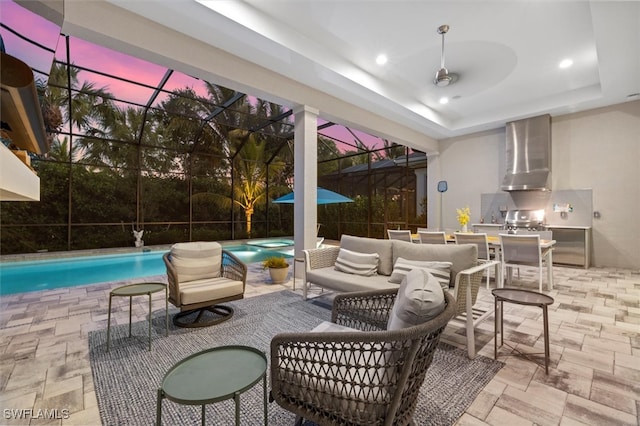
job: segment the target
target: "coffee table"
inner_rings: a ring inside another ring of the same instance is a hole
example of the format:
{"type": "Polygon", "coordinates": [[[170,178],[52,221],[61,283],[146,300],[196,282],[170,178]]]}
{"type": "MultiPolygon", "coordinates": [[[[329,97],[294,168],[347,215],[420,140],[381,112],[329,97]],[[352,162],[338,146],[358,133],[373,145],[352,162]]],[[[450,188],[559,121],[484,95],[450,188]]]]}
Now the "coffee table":
{"type": "Polygon", "coordinates": [[[233,398],[235,403],[235,424],[240,425],[240,394],[250,389],[262,378],[263,384],[264,416],[264,424],[267,425],[267,388],[266,377],[267,359],[265,353],[253,347],[232,345],[212,348],[194,354],[178,362],[165,374],[161,386],[157,392],[157,408],[156,425],[161,426],[162,408],[162,400],[165,398],[177,403],[187,405],[202,405],[201,424],[205,424],[205,405],[233,398]]]}
{"type": "MultiPolygon", "coordinates": [[[[545,365],[545,371],[548,376],[549,350],[548,313],[547,307],[554,303],[554,299],[547,295],[537,292],[528,290],[511,288],[500,288],[492,290],[494,298],[495,307],[494,314],[495,318],[494,329],[495,334],[494,343],[494,359],[498,359],[498,346],[497,342],[498,334],[500,332],[501,346],[504,345],[503,314],[503,302],[529,306],[537,306],[543,309],[543,326],[545,365]]],[[[505,344],[527,359],[530,359],[528,355],[535,355],[535,353],[526,354],[507,344],[505,344]]]]}
{"type": "Polygon", "coordinates": [[[168,336],[168,302],[167,285],[163,283],[137,283],[118,287],[110,291],[109,300],[108,317],[107,340],[107,352],[109,352],[110,346],[110,324],[112,300],[113,297],[129,297],[129,337],[131,337],[132,305],[132,296],[148,295],[149,299],[149,350],[151,350],[151,315],[152,309],[151,294],[164,290],[165,294],[165,313],[166,331],[165,335],[168,336]]]}

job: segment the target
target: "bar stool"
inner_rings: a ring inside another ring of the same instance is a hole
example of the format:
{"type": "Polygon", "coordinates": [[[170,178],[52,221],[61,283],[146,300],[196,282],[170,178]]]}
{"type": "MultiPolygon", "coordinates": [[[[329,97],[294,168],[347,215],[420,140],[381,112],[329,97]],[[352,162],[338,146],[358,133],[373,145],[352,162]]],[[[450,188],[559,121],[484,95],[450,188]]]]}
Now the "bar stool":
{"type": "MultiPolygon", "coordinates": [[[[545,365],[545,371],[548,376],[549,352],[548,311],[547,307],[554,303],[554,299],[547,295],[537,292],[528,290],[508,288],[499,288],[492,290],[495,302],[494,310],[495,319],[494,330],[495,334],[494,343],[494,359],[498,359],[498,343],[497,345],[498,331],[500,334],[500,346],[505,345],[504,341],[503,320],[503,302],[511,303],[528,306],[537,306],[541,308],[543,312],[543,326],[545,365]]],[[[505,344],[524,357],[535,362],[527,356],[536,354],[535,353],[527,354],[521,352],[513,346],[505,344]]]]}

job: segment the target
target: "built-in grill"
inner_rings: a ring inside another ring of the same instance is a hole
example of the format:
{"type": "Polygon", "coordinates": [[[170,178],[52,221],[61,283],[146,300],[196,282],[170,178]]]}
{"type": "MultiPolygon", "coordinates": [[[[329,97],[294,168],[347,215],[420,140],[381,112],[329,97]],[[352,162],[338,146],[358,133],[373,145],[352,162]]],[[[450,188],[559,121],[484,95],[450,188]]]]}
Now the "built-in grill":
{"type": "Polygon", "coordinates": [[[539,231],[546,230],[545,221],[545,214],[544,210],[510,210],[506,212],[504,228],[511,232],[517,232],[518,230],[539,231]]]}

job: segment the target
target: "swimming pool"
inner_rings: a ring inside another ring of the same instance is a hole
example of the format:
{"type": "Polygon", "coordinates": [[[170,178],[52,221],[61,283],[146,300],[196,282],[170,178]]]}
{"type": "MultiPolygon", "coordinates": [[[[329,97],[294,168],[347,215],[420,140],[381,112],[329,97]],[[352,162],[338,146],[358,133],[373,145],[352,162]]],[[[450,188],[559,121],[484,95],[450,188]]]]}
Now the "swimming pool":
{"type": "MultiPolygon", "coordinates": [[[[166,274],[166,270],[162,257],[166,250],[121,254],[52,259],[48,260],[9,262],[0,263],[0,295],[3,295],[83,285],[166,274]]],[[[292,257],[285,250],[265,249],[251,245],[224,246],[245,263],[260,262],[269,256],[280,255],[288,258],[292,257]]]]}

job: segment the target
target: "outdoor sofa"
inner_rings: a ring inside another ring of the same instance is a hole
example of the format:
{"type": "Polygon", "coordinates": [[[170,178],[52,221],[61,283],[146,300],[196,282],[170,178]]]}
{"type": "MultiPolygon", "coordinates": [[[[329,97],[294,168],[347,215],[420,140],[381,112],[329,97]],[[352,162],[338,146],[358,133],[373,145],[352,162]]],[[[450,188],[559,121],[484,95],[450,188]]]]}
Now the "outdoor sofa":
{"type": "Polygon", "coordinates": [[[388,289],[397,289],[408,271],[417,268],[426,270],[438,278],[443,288],[452,294],[456,303],[456,316],[461,316],[466,324],[467,347],[469,359],[475,357],[474,327],[493,313],[491,308],[484,311],[474,308],[486,268],[496,267],[496,261],[477,259],[477,246],[473,244],[418,244],[395,240],[379,239],[342,235],[339,246],[333,246],[304,250],[305,266],[305,275],[303,289],[303,297],[306,301],[309,284],[340,292],[366,291],[388,289]]]}

